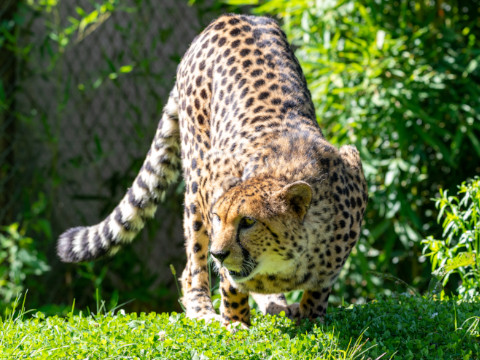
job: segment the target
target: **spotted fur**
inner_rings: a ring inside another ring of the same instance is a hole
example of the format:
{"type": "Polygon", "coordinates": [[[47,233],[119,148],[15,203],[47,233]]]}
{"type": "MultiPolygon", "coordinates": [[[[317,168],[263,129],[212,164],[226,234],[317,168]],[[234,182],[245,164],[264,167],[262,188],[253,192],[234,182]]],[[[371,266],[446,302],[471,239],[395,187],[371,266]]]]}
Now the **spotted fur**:
{"type": "Polygon", "coordinates": [[[177,180],[182,165],[186,188],[185,196],[184,228],[186,241],[187,265],[182,275],[183,301],[189,317],[250,324],[248,296],[252,295],[264,312],[277,313],[284,311],[293,318],[318,318],[325,314],[331,288],[358,238],[367,200],[366,185],[358,152],[352,145],[336,149],[325,140],[316,122],[314,109],[301,68],[279,26],[270,18],[238,15],[224,15],[209,25],[193,42],[178,67],[176,83],[166,106],[151,148],[133,185],[111,215],[98,225],[71,229],[61,235],[58,244],[58,253],[62,260],[72,262],[83,261],[114,252],[120,245],[131,241],[154,211],[169,184],[177,180]],[[210,297],[207,264],[209,249],[220,273],[222,299],[220,316],[215,314],[210,297]],[[300,304],[287,305],[283,292],[304,289],[300,304]]]}

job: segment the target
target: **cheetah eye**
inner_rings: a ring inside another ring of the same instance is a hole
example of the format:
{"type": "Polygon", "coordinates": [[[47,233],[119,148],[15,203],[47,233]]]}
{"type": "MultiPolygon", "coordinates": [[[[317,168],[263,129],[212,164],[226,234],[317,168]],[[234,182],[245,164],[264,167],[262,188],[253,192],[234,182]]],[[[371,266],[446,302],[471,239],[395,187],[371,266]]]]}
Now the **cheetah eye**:
{"type": "Polygon", "coordinates": [[[240,221],[239,225],[239,229],[247,229],[252,227],[256,222],[257,221],[253,218],[249,217],[243,217],[240,221]]]}

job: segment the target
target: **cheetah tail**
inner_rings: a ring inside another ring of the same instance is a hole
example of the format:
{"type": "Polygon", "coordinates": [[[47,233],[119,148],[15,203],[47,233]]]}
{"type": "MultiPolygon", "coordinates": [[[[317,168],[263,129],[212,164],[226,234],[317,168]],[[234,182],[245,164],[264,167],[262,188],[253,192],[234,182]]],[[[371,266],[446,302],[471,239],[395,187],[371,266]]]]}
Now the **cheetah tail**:
{"type": "Polygon", "coordinates": [[[175,86],[165,107],[151,147],[141,168],[132,185],[128,190],[123,198],[113,211],[99,224],[87,227],[78,227],[72,228],[60,235],[57,245],[57,254],[63,262],[78,262],[91,260],[104,255],[113,255],[123,244],[131,242],[143,227],[147,218],[153,217],[159,202],[164,196],[167,187],[178,179],[181,167],[178,116],[178,96],[175,86]]]}

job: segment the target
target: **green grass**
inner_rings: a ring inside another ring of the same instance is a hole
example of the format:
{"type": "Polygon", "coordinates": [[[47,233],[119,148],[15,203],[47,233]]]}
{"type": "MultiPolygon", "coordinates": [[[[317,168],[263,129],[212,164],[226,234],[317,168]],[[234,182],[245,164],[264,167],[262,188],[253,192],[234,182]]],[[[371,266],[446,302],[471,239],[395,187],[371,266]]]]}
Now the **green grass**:
{"type": "Polygon", "coordinates": [[[117,359],[121,358],[136,359],[343,359],[480,359],[480,302],[433,301],[422,297],[404,295],[394,298],[387,298],[364,305],[336,308],[330,308],[324,324],[305,321],[297,326],[285,317],[253,314],[251,329],[230,333],[217,323],[207,324],[185,318],[183,314],[170,313],[126,314],[122,311],[87,316],[81,313],[64,317],[48,317],[41,313],[13,313],[1,319],[0,358],[17,359],[26,358],[31,359],[117,359]]]}

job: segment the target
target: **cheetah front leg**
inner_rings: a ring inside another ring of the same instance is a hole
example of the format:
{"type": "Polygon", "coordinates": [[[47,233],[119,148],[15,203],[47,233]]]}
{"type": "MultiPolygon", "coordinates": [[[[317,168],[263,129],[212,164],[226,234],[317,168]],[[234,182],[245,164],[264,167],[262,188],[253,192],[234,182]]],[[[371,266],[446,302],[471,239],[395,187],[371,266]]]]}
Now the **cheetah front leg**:
{"type": "Polygon", "coordinates": [[[250,295],[241,292],[230,282],[226,274],[226,269],[222,267],[220,270],[220,280],[221,298],[222,298],[220,310],[223,318],[226,323],[236,324],[234,323],[239,321],[243,328],[247,328],[250,324],[250,309],[248,301],[248,296],[250,295]]]}
{"type": "MultiPolygon", "coordinates": [[[[325,315],[328,304],[328,300],[331,290],[331,286],[327,286],[317,291],[305,290],[299,305],[299,317],[303,319],[303,318],[307,318],[311,320],[320,319],[322,322],[325,315]]],[[[292,309],[293,311],[294,307],[293,305],[292,309]]]]}
{"type": "Polygon", "coordinates": [[[209,239],[194,197],[187,197],[185,199],[184,225],[186,240],[187,263],[181,279],[183,294],[182,302],[185,307],[186,317],[201,319],[205,319],[206,321],[215,320],[222,321],[222,318],[215,311],[212,304],[210,292],[210,285],[208,275],[208,249],[209,239]]]}

